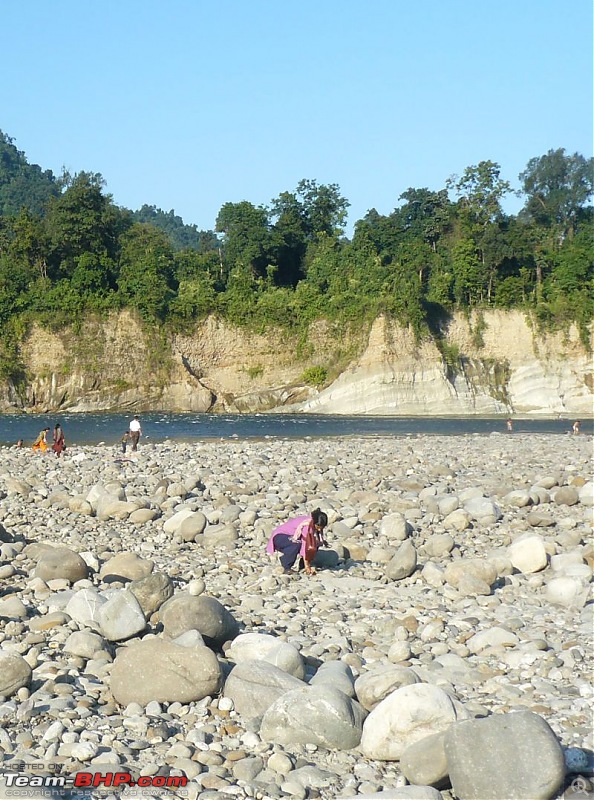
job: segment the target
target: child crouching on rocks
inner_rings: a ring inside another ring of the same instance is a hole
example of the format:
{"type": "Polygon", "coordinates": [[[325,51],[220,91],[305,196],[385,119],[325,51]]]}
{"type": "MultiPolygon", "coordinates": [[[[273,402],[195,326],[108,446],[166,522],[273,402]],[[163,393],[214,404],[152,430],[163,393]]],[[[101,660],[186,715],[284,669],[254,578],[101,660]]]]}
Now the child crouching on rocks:
{"type": "Polygon", "coordinates": [[[317,508],[308,516],[302,516],[290,519],[275,529],[272,533],[267,544],[266,550],[268,554],[280,553],[280,561],[285,574],[290,574],[298,556],[303,559],[306,574],[313,575],[317,572],[311,565],[320,545],[329,546],[323,534],[328,522],[326,513],[317,508]]]}

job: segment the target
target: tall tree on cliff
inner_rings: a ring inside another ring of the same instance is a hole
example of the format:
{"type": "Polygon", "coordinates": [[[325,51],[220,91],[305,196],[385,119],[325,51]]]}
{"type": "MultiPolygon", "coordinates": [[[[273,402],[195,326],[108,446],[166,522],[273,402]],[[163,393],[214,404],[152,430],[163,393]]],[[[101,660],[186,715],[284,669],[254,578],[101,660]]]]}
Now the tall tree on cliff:
{"type": "MultiPolygon", "coordinates": [[[[480,265],[480,274],[473,279],[474,285],[467,298],[474,297],[477,302],[491,301],[497,274],[498,261],[493,257],[489,257],[489,246],[498,239],[490,229],[501,224],[504,216],[501,204],[503,198],[512,191],[510,183],[500,177],[501,168],[498,164],[489,160],[466,168],[461,177],[453,176],[448,180],[447,185],[458,197],[458,209],[464,243],[457,247],[458,252],[454,262],[454,271],[457,264],[461,265],[464,274],[458,282],[463,284],[467,277],[470,254],[467,247],[470,242],[474,243],[480,265]]],[[[474,275],[476,271],[474,266],[471,271],[474,275]]]]}
{"type": "Polygon", "coordinates": [[[262,206],[256,206],[246,200],[238,203],[225,203],[220,210],[216,222],[216,232],[223,234],[222,252],[226,275],[229,275],[234,268],[239,267],[250,270],[254,277],[264,277],[267,273],[267,268],[272,260],[272,241],[270,233],[270,227],[267,210],[262,206]]]}
{"type": "Polygon", "coordinates": [[[71,279],[78,271],[81,284],[114,288],[117,274],[117,260],[119,252],[119,235],[131,225],[130,214],[113,205],[112,196],[103,193],[105,182],[100,174],[82,172],[71,178],[67,178],[65,191],[58,197],[51,199],[48,205],[45,222],[50,244],[48,256],[48,277],[58,279],[62,278],[71,279]],[[91,277],[84,275],[88,270],[99,273],[91,277]]]}
{"type": "Polygon", "coordinates": [[[175,292],[175,287],[173,283],[174,261],[173,251],[168,234],[151,225],[139,223],[135,223],[121,236],[121,249],[118,288],[122,299],[137,309],[143,319],[147,322],[164,321],[175,292]]]}
{"type": "Polygon", "coordinates": [[[525,235],[530,242],[533,255],[535,290],[535,298],[538,304],[544,301],[546,284],[553,273],[558,262],[561,249],[571,250],[571,241],[581,222],[588,220],[589,216],[586,206],[594,191],[594,160],[584,158],[581,154],[566,155],[564,148],[548,151],[544,156],[532,158],[519,176],[527,202],[518,217],[525,224],[525,235]]]}
{"type": "Polygon", "coordinates": [[[519,177],[522,182],[524,192],[527,198],[523,213],[530,220],[543,227],[555,229],[562,239],[566,236],[571,237],[584,215],[584,208],[594,193],[594,159],[588,159],[577,153],[566,155],[564,147],[554,150],[550,150],[543,156],[531,159],[519,177]]]}

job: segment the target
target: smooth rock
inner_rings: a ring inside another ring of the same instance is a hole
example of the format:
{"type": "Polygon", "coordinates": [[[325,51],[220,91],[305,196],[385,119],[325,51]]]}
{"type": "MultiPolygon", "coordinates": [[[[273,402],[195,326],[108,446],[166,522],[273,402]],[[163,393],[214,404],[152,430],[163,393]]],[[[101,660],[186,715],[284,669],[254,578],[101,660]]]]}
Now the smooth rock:
{"type": "Polygon", "coordinates": [[[451,697],[439,687],[421,683],[401,687],[391,694],[372,710],[364,723],[360,749],[367,758],[391,761],[399,759],[406,747],[429,735],[441,732],[457,721],[468,717],[468,713],[459,701],[451,697]]]}
{"type": "Polygon", "coordinates": [[[455,795],[466,800],[551,800],[561,788],[565,774],[563,751],[550,727],[542,717],[529,711],[521,711],[516,713],[498,714],[482,719],[470,720],[452,726],[445,734],[445,750],[450,778],[455,795]]]}
{"type": "Polygon", "coordinates": [[[222,676],[220,666],[214,653],[207,647],[186,648],[170,642],[154,638],[123,647],[118,651],[111,674],[110,688],[117,702],[124,706],[135,703],[145,706],[152,701],[188,703],[215,694],[220,688],[222,676]]]}

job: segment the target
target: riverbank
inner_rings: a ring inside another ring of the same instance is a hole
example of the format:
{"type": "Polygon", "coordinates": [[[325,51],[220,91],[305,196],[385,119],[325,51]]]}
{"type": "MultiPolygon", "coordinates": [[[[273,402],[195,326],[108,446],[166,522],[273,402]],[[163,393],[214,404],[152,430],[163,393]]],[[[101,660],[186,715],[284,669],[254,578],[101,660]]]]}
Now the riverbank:
{"type": "Polygon", "coordinates": [[[592,614],[592,436],[492,435],[352,438],[142,444],[137,454],[124,458],[112,447],[82,446],[59,459],[6,448],[0,468],[0,658],[12,656],[10,686],[6,663],[0,671],[0,767],[5,773],[18,764],[56,764],[62,771],[130,769],[133,774],[189,777],[189,797],[345,797],[401,787],[408,781],[436,786],[426,797],[450,799],[469,790],[447,788],[461,768],[453,740],[443,755],[448,730],[522,711],[513,721],[526,726],[521,759],[494,760],[477,738],[475,755],[487,776],[492,762],[503,799],[507,780],[537,781],[541,797],[552,797],[573,779],[563,771],[563,758],[586,774],[594,742],[591,728],[592,614]],[[268,535],[279,522],[319,506],[328,513],[330,549],[322,552],[317,576],[284,575],[263,552],[268,535]],[[400,750],[392,753],[391,713],[399,720],[421,715],[423,727],[397,722],[400,750]],[[204,694],[184,695],[188,660],[200,661],[191,686],[205,685],[204,694]],[[425,757],[412,747],[423,740],[444,774],[423,772],[425,757]],[[540,755],[558,746],[561,760],[544,781],[540,755]],[[534,716],[545,721],[554,734],[544,742],[531,728],[534,716]],[[298,690],[289,714],[282,707],[284,694],[298,690]],[[160,654],[163,641],[173,642],[175,657],[160,654]],[[272,659],[267,635],[284,648],[272,659]],[[433,706],[447,703],[450,711],[436,718],[433,706]],[[206,658],[206,649],[217,652],[216,665],[206,658]],[[152,651],[147,664],[140,643],[152,651]],[[130,680],[122,678],[124,656],[130,680]]]}

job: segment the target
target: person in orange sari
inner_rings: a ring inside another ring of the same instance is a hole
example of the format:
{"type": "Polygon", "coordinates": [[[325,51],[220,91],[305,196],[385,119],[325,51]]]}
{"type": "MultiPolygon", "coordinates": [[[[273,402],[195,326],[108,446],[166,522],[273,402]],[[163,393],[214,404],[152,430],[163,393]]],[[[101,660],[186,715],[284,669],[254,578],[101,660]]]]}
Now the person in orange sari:
{"type": "Polygon", "coordinates": [[[47,435],[51,428],[46,427],[39,433],[32,447],[33,451],[47,452],[48,448],[47,439],[47,435]]]}

